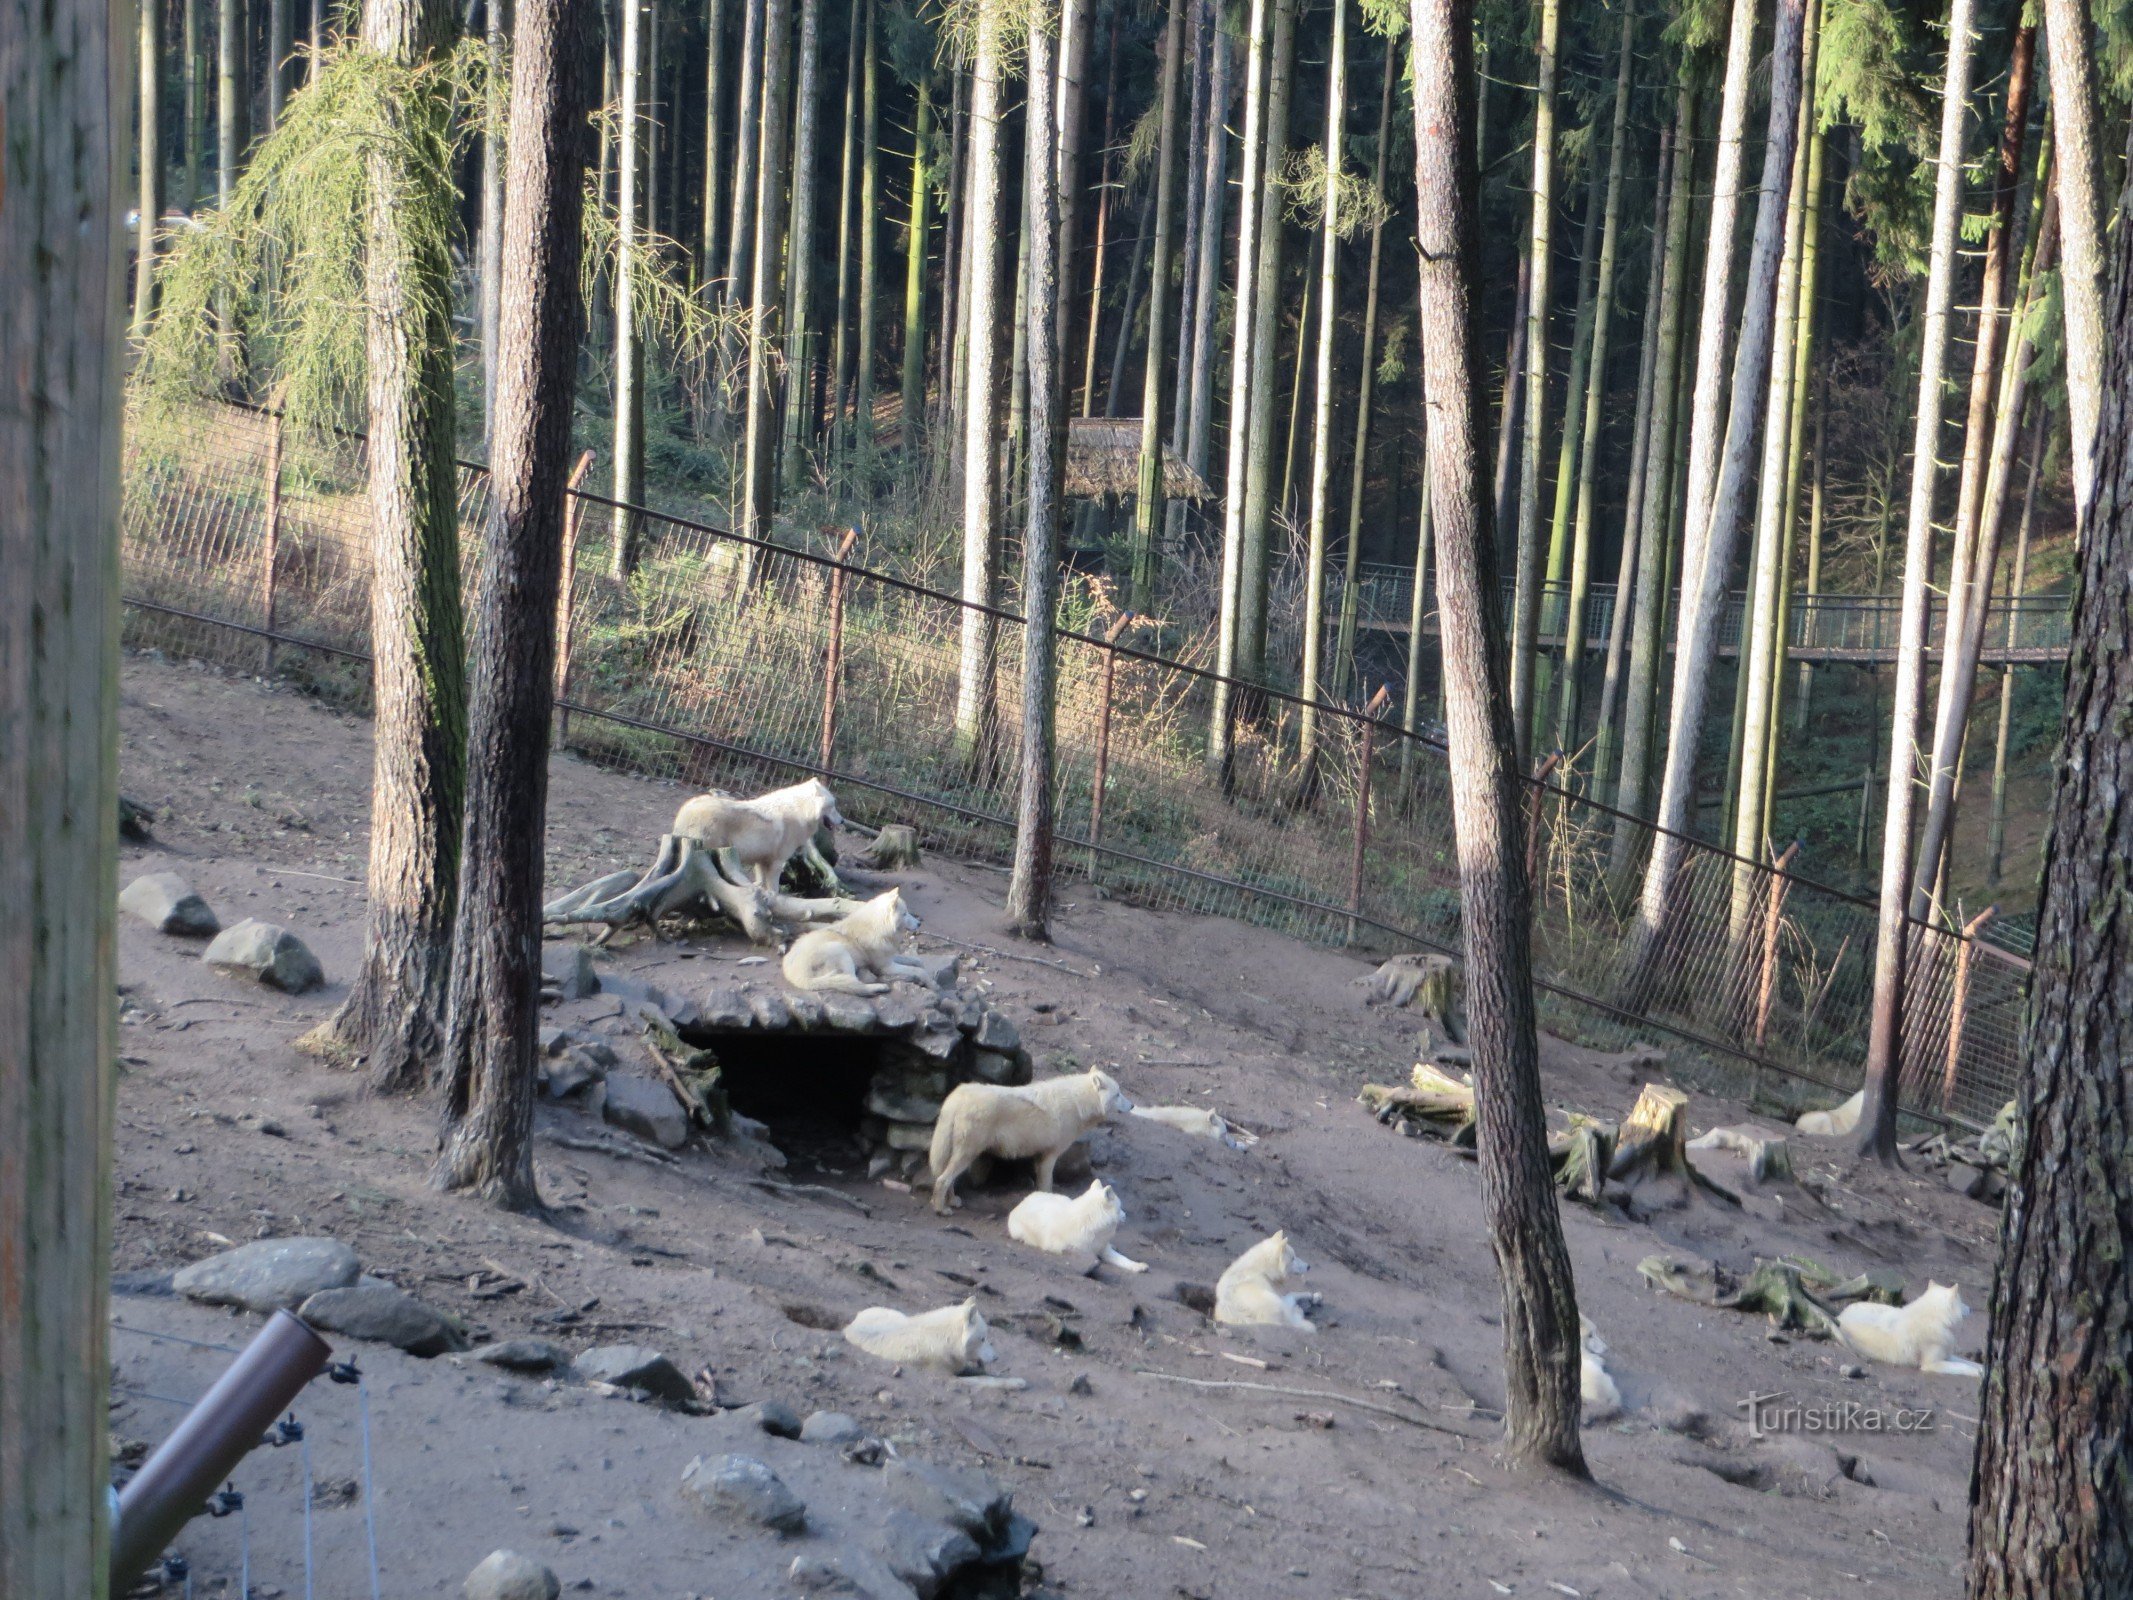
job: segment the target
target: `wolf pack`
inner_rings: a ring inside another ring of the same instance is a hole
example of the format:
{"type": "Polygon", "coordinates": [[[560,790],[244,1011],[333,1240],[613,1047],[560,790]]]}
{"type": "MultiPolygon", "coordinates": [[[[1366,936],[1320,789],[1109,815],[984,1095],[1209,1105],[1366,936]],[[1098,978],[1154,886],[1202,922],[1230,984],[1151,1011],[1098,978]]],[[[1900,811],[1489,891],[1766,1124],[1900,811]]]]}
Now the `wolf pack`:
{"type": "MultiPolygon", "coordinates": [[[[943,1100],[929,1150],[932,1210],[944,1217],[962,1205],[956,1186],[980,1163],[1028,1162],[1033,1188],[1005,1218],[1008,1238],[1091,1273],[1104,1266],[1133,1275],[1149,1270],[1113,1244],[1128,1215],[1114,1187],[1098,1178],[1072,1198],[1054,1191],[1055,1168],[1070,1149],[1117,1114],[1129,1115],[1244,1152],[1259,1141],[1208,1107],[1136,1105],[1109,1074],[1095,1068],[1016,1087],[965,1081],[943,1100]]],[[[821,878],[836,881],[819,835],[846,826],[831,790],[815,779],[747,799],[711,792],[683,804],[671,831],[713,850],[728,850],[764,892],[773,892],[796,855],[821,878]]],[[[782,956],[781,973],[793,988],[876,996],[898,982],[930,983],[929,968],[903,949],[921,923],[895,887],[862,902],[837,921],[801,932],[782,956]]],[[[1978,1377],[1983,1367],[1951,1355],[1957,1328],[1969,1312],[1956,1285],[1932,1284],[1907,1306],[1852,1303],[1837,1318],[1837,1338],[1853,1351],[1876,1362],[1938,1374],[1978,1377]]],[[[957,1375],[981,1373],[997,1356],[974,1298],[915,1314],[877,1305],[861,1311],[842,1331],[850,1343],[885,1362],[957,1375]]],[[[1283,1230],[1253,1244],[1227,1266],[1215,1286],[1213,1317],[1222,1326],[1310,1330],[1322,1297],[1293,1287],[1308,1267],[1283,1230]]],[[[1581,1392],[1589,1420],[1619,1412],[1622,1395],[1606,1365],[1608,1346],[1590,1319],[1581,1316],[1581,1392]]],[[[1834,1111],[1802,1116],[1799,1132],[1824,1135],[1845,1133],[1859,1115],[1857,1097],[1834,1111]]]]}

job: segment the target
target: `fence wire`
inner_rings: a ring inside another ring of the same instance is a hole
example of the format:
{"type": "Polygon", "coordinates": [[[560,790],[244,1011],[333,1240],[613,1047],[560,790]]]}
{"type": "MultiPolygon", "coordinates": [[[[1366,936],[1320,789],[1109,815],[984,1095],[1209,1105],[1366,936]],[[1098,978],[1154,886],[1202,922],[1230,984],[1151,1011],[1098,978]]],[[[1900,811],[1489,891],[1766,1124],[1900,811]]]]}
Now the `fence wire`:
{"type": "MultiPolygon", "coordinates": [[[[843,563],[578,492],[573,497],[559,655],[559,737],[590,758],[697,786],[758,787],[817,772],[839,788],[848,814],[921,822],[940,846],[986,860],[1009,858],[1016,797],[1022,619],[865,568],[863,548],[843,563]],[[634,523],[639,562],[626,577],[612,571],[617,533],[634,523]]],[[[1308,708],[1282,691],[1237,685],[1230,763],[1218,772],[1206,759],[1216,676],[1088,633],[1058,634],[1057,868],[1154,910],[1224,915],[1369,953],[1460,946],[1459,889],[1444,747],[1347,707],[1308,708]]],[[[1636,928],[1635,904],[1656,829],[1538,778],[1527,783],[1534,971],[1560,1024],[1605,1047],[1657,1029],[1832,1095],[1851,1092],[1864,1070],[1876,913],[1872,903],[1690,838],[1657,936],[1636,928]]],[[[361,440],[301,446],[270,415],[209,403],[143,420],[127,450],[124,583],[136,639],[260,670],[297,645],[358,666],[367,657],[371,548],[361,440]]],[[[1912,924],[1900,1082],[1907,1111],[1980,1127],[2014,1094],[2027,962],[1976,940],[1912,924]]],[[[462,469],[464,576],[471,592],[488,495],[485,473],[462,469]]]]}

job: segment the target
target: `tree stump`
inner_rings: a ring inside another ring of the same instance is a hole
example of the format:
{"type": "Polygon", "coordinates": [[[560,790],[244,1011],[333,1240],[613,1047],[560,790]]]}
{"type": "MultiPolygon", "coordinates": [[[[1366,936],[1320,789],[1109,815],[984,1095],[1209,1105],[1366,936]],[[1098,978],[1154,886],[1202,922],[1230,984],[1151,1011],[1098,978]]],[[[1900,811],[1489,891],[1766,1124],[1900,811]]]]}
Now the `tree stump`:
{"type": "Polygon", "coordinates": [[[1402,1086],[1366,1085],[1358,1097],[1381,1122],[1391,1123],[1397,1118],[1416,1124],[1423,1133],[1459,1144],[1462,1132],[1470,1128],[1474,1119],[1474,1089],[1426,1062],[1419,1062],[1412,1070],[1410,1084],[1402,1086]]]}
{"type": "Polygon", "coordinates": [[[1571,1128],[1549,1140],[1556,1185],[1568,1197],[1594,1206],[1600,1203],[1604,1195],[1617,1136],[1616,1126],[1574,1113],[1571,1128]]]}
{"type": "Polygon", "coordinates": [[[1685,1115],[1689,1096],[1669,1086],[1647,1083],[1621,1128],[1607,1176],[1630,1189],[1629,1208],[1636,1215],[1685,1207],[1699,1188],[1730,1204],[1740,1205],[1739,1196],[1697,1171],[1687,1154],[1685,1115]]]}
{"type": "Polygon", "coordinates": [[[1716,1128],[1685,1145],[1688,1152],[1710,1149],[1727,1151],[1743,1157],[1748,1164],[1750,1181],[1758,1184],[1781,1181],[1797,1182],[1787,1140],[1781,1137],[1767,1138],[1740,1129],[1716,1128]]]}
{"type": "Polygon", "coordinates": [[[1463,1032],[1453,1018],[1462,992],[1459,963],[1450,956],[1426,953],[1408,953],[1389,958],[1366,981],[1368,1004],[1388,1004],[1398,1008],[1417,1009],[1438,1024],[1455,1043],[1463,1042],[1463,1032]]]}
{"type": "Polygon", "coordinates": [[[888,871],[916,868],[921,865],[921,848],[916,828],[903,824],[890,824],[882,828],[868,849],[859,856],[860,863],[872,869],[888,871]]]}

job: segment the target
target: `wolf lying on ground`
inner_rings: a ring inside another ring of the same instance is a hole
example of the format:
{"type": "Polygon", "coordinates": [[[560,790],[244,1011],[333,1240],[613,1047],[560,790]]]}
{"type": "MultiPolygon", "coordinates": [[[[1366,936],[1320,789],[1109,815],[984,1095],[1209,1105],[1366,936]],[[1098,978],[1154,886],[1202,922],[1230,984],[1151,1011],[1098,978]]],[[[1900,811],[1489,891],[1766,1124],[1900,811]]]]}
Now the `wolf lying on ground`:
{"type": "Polygon", "coordinates": [[[1835,1108],[1804,1113],[1795,1122],[1796,1131],[1806,1134],[1824,1136],[1843,1136],[1855,1131],[1863,1109],[1864,1093],[1863,1089],[1835,1108]]]}
{"type": "Polygon", "coordinates": [[[835,874],[812,842],[821,827],[842,828],[845,823],[831,791],[819,780],[812,779],[747,800],[713,791],[685,802],[677,812],[671,832],[711,850],[731,849],[762,889],[776,893],[785,866],[795,854],[805,854],[811,867],[829,884],[835,884],[835,874]]]}
{"type": "Polygon", "coordinates": [[[1235,1126],[1209,1108],[1186,1106],[1136,1106],[1131,1109],[1131,1115],[1160,1123],[1189,1134],[1220,1141],[1237,1150],[1247,1149],[1258,1143],[1258,1136],[1235,1126]]]}
{"type": "Polygon", "coordinates": [[[1112,1248],[1111,1241],[1126,1215],[1114,1189],[1100,1180],[1092,1180],[1088,1189],[1075,1199],[1048,1192],[1031,1193],[1014,1208],[1007,1220],[1008,1234],[1018,1241],[1050,1253],[1092,1258],[1131,1273],[1146,1272],[1147,1264],[1130,1259],[1112,1248]]]}
{"type": "Polygon", "coordinates": [[[1941,1375],[1982,1376],[1981,1364],[1949,1355],[1956,1328],[1969,1313],[1957,1286],[1929,1282],[1928,1288],[1907,1306],[1895,1307],[1861,1300],[1845,1306],[1836,1323],[1840,1339],[1858,1353],[1878,1361],[1941,1375]]]}
{"type": "Polygon", "coordinates": [[[870,978],[928,981],[928,972],[919,960],[897,953],[897,938],[920,927],[919,919],[904,907],[900,889],[892,889],[874,897],[836,923],[804,932],[784,954],[781,970],[787,982],[795,988],[873,996],[888,992],[889,982],[866,981],[870,978]]]}
{"type": "Polygon", "coordinates": [[[943,1215],[960,1202],[954,1193],[957,1181],[982,1154],[1005,1159],[1034,1158],[1036,1189],[1051,1191],[1055,1164],[1073,1143],[1104,1122],[1114,1112],[1131,1110],[1133,1105],[1110,1076],[1094,1071],[1055,1078],[1022,1087],[1002,1087],[973,1082],[961,1083],[946,1097],[936,1122],[929,1153],[933,1210],[943,1215]]]}
{"type": "Polygon", "coordinates": [[[1282,1293],[1282,1286],[1291,1278],[1308,1270],[1308,1266],[1291,1247],[1283,1230],[1245,1251],[1223,1272],[1216,1286],[1215,1322],[1231,1326],[1260,1325],[1309,1330],[1314,1326],[1304,1312],[1305,1303],[1317,1304],[1319,1296],[1282,1293]]]}
{"type": "Polygon", "coordinates": [[[1602,1361],[1608,1348],[1590,1319],[1581,1313],[1581,1400],[1592,1409],[1596,1418],[1620,1411],[1622,1401],[1620,1391],[1602,1361]]]}
{"type": "Polygon", "coordinates": [[[906,1314],[887,1307],[870,1307],[857,1314],[843,1331],[846,1340],[882,1360],[958,1375],[980,1369],[997,1358],[985,1321],[977,1311],[974,1299],[919,1314],[906,1314]]]}

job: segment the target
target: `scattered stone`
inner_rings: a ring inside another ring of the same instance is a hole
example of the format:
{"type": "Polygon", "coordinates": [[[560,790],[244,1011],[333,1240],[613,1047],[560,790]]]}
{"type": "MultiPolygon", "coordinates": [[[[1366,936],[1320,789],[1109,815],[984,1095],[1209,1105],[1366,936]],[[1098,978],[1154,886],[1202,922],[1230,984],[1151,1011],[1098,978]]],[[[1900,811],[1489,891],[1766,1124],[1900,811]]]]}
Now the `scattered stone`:
{"type": "Polygon", "coordinates": [[[554,1057],[560,1055],[573,1038],[571,1030],[555,1026],[543,1026],[538,1033],[538,1050],[542,1057],[554,1057]]]}
{"type": "Polygon", "coordinates": [[[778,1031],[790,1027],[792,1023],[791,1012],[783,996],[767,990],[760,990],[749,993],[750,1012],[756,1027],[763,1030],[778,1031]]]}
{"type": "Polygon", "coordinates": [[[118,1295],[164,1298],[175,1294],[172,1274],[154,1269],[139,1269],[114,1272],[111,1278],[111,1293],[118,1295]]]}
{"type": "Polygon", "coordinates": [[[617,1073],[605,1079],[606,1095],[601,1114],[605,1120],[665,1149],[677,1149],[687,1142],[690,1128],[689,1117],[666,1084],[633,1074],[617,1073]]]}
{"type": "Polygon", "coordinates": [[[203,953],[203,962],[220,970],[245,973],[263,984],[291,994],[304,993],[325,983],[323,971],[314,955],[297,936],[281,926],[248,918],[218,934],[203,953]]]}
{"type": "Polygon", "coordinates": [[[893,1122],[931,1123],[938,1118],[942,1101],[941,1095],[912,1092],[906,1084],[887,1079],[887,1074],[878,1075],[865,1096],[864,1106],[867,1111],[893,1122]]]}
{"type": "Polygon", "coordinates": [[[916,1591],[863,1552],[846,1550],[832,1553],[811,1553],[795,1556],[787,1577],[805,1595],[861,1596],[868,1600],[917,1600],[916,1591]]]}
{"type": "Polygon", "coordinates": [[[825,1014],[823,997],[811,991],[792,991],[783,997],[791,1018],[791,1025],[795,1028],[806,1030],[817,1028],[823,1025],[825,1014]]]}
{"type": "Polygon", "coordinates": [[[987,1006],[973,1035],[973,1042],[976,1048],[1010,1054],[1020,1048],[1021,1043],[1019,1031],[1009,1019],[996,1009],[987,1006]]]}
{"type": "Polygon", "coordinates": [[[467,1343],[457,1327],[438,1310],[383,1283],[361,1283],[354,1286],[324,1290],[305,1299],[298,1314],[313,1326],[352,1337],[391,1344],[421,1358],[463,1349],[467,1343]]]}
{"type": "Polygon", "coordinates": [[[1028,1082],[1032,1074],[1027,1058],[1019,1055],[979,1049],[973,1054],[972,1075],[980,1081],[997,1085],[1019,1086],[1028,1082]]]}
{"type": "Polygon", "coordinates": [[[558,1578],[549,1568],[536,1560],[509,1550],[499,1549],[483,1560],[468,1576],[462,1588],[467,1600],[558,1600],[560,1585],[558,1578]]]}
{"type": "Polygon", "coordinates": [[[728,1454],[711,1459],[695,1458],[683,1472],[682,1492],[709,1512],[769,1527],[783,1534],[798,1534],[806,1527],[806,1506],[765,1463],[750,1457],[728,1454]]]}
{"type": "Polygon", "coordinates": [[[222,929],[218,918],[203,898],[175,873],[161,872],[137,876],[119,895],[118,907],[161,933],[190,937],[210,937],[222,929]]]}
{"type": "Polygon", "coordinates": [[[864,1431],[854,1418],[845,1413],[819,1410],[810,1414],[801,1425],[798,1436],[801,1442],[809,1444],[840,1445],[851,1443],[864,1437],[864,1431]]]}
{"type": "Polygon", "coordinates": [[[1012,1512],[1012,1492],[980,1471],[941,1466],[904,1457],[892,1461],[883,1474],[884,1489],[901,1505],[921,1515],[943,1519],[986,1546],[1006,1533],[1012,1512]]]}
{"type": "Polygon", "coordinates": [[[596,1061],[586,1047],[572,1045],[559,1059],[547,1066],[543,1079],[547,1093],[551,1099],[564,1099],[591,1084],[602,1081],[606,1075],[605,1068],[596,1061]]]}
{"type": "Polygon", "coordinates": [[[643,1392],[663,1402],[677,1403],[695,1399],[695,1389],[684,1374],[666,1356],[648,1347],[633,1345],[598,1346],[581,1353],[571,1365],[579,1378],[643,1392]]]}
{"type": "Polygon", "coordinates": [[[516,1337],[481,1346],[472,1352],[472,1359],[516,1372],[545,1372],[572,1365],[572,1357],[566,1348],[552,1341],[535,1337],[516,1337]]]}
{"type": "Polygon", "coordinates": [[[878,1015],[875,1005],[865,997],[829,992],[817,994],[821,1004],[825,1026],[845,1032],[871,1032],[877,1027],[878,1015]]]}
{"type": "Polygon", "coordinates": [[[151,826],[155,820],[155,813],[149,808],[121,793],[118,800],[118,831],[121,838],[132,843],[147,844],[153,842],[151,826]]]}
{"type": "Polygon", "coordinates": [[[346,1288],[358,1279],[361,1264],[354,1250],[336,1240],[319,1236],[258,1240],[189,1265],[174,1274],[171,1282],[178,1293],[199,1303],[237,1306],[260,1313],[295,1308],[324,1290],[346,1288]]]}
{"type": "Polygon", "coordinates": [[[803,1424],[794,1408],[780,1400],[770,1399],[739,1408],[734,1415],[745,1421],[751,1422],[765,1433],[781,1438],[794,1439],[801,1437],[803,1424]]]}
{"type": "Polygon", "coordinates": [[[890,1149],[920,1153],[928,1151],[931,1145],[933,1129],[932,1124],[919,1124],[897,1122],[888,1124],[884,1140],[890,1149]]]}
{"type": "Polygon", "coordinates": [[[735,986],[720,986],[705,992],[700,1007],[702,1023],[709,1028],[721,1030],[745,1030],[753,1024],[753,1017],[747,992],[735,986]]]}
{"type": "Polygon", "coordinates": [[[573,942],[544,946],[542,953],[543,987],[552,988],[566,1001],[584,999],[600,992],[602,983],[594,968],[591,949],[583,943],[573,942]]]}
{"type": "Polygon", "coordinates": [[[899,1509],[891,1512],[878,1533],[882,1555],[891,1572],[912,1587],[922,1600],[932,1600],[952,1577],[981,1558],[981,1552],[975,1540],[963,1530],[899,1509]]]}

